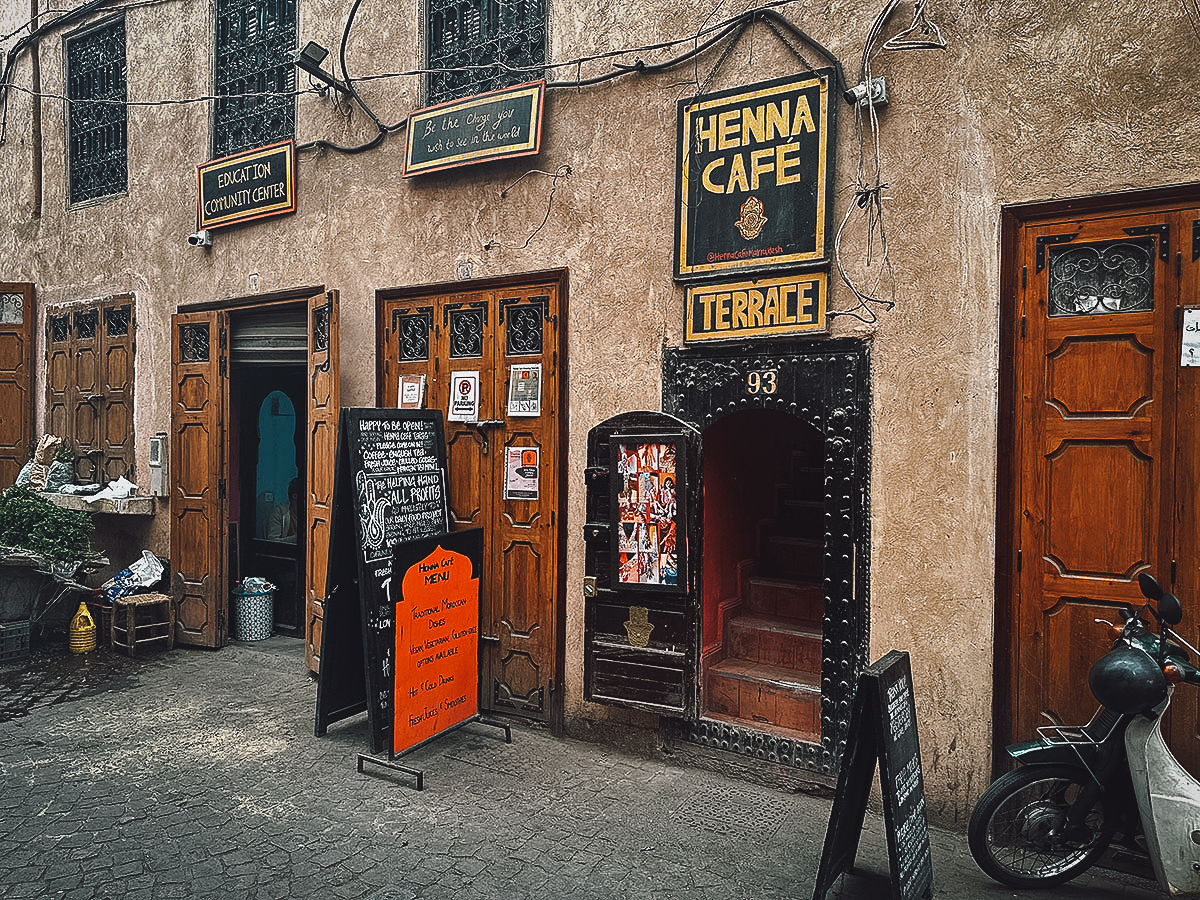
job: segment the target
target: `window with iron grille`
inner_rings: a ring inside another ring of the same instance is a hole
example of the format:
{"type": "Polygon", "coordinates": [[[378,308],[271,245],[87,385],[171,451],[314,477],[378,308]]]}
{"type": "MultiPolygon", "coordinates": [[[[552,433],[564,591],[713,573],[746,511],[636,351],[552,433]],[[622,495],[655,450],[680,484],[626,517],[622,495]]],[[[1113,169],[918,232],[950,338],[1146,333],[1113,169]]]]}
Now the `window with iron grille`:
{"type": "Polygon", "coordinates": [[[214,106],[212,157],[218,158],[295,137],[295,66],[289,57],[297,44],[297,25],[296,0],[217,0],[215,17],[214,94],[219,97],[214,106]]]}
{"type": "Polygon", "coordinates": [[[535,80],[541,77],[547,54],[546,0],[426,0],[427,101],[431,105],[535,80]]]}
{"type": "Polygon", "coordinates": [[[119,18],[66,40],[69,152],[69,198],[71,205],[126,192],[127,186],[126,32],[124,18],[119,18]]]}

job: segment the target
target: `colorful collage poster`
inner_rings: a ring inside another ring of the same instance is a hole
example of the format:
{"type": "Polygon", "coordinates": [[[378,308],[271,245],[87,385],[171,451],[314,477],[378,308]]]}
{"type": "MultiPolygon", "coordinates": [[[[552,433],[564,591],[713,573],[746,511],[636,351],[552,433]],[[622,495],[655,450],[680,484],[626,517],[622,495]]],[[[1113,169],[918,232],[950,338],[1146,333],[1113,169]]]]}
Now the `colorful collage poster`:
{"type": "Polygon", "coordinates": [[[616,468],[618,480],[616,498],[618,516],[616,580],[625,585],[674,586],[678,584],[677,527],[677,497],[676,444],[667,442],[625,443],[617,442],[616,468]]]}

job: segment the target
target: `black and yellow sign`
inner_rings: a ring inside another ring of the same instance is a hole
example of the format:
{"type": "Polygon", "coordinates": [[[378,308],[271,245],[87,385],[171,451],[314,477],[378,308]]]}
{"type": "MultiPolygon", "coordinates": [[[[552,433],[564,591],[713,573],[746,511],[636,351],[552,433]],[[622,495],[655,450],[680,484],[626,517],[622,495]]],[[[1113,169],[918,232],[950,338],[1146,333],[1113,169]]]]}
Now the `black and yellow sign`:
{"type": "Polygon", "coordinates": [[[797,333],[825,331],[827,327],[827,273],[818,272],[729,283],[689,286],[687,291],[685,337],[687,342],[784,336],[797,333]]]}
{"type": "Polygon", "coordinates": [[[197,167],[198,191],[198,228],[209,230],[259,218],[295,212],[296,206],[295,183],[295,144],[291,140],[203,163],[197,167]]]}
{"type": "Polygon", "coordinates": [[[540,150],[545,81],[540,81],[449,102],[411,113],[407,123],[407,147],[403,173],[404,177],[475,163],[537,154],[540,150]]]}
{"type": "Polygon", "coordinates": [[[800,75],[679,101],[675,277],[684,280],[732,272],[762,271],[786,266],[819,265],[828,261],[836,127],[835,70],[822,69],[800,75]]]}

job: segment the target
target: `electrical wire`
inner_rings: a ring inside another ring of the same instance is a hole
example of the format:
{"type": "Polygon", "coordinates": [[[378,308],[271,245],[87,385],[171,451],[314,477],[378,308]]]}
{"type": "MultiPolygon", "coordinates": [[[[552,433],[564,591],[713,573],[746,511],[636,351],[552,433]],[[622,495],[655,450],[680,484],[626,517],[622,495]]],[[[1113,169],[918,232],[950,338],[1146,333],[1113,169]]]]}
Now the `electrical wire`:
{"type": "MultiPolygon", "coordinates": [[[[570,165],[562,165],[553,173],[542,170],[534,169],[527,171],[516,180],[498,193],[499,199],[505,199],[509,190],[531,175],[540,175],[552,178],[551,186],[547,200],[546,210],[541,222],[519,247],[512,248],[520,251],[527,248],[534,238],[547,223],[559,182],[573,173],[570,165]]],[[[505,247],[495,239],[485,242],[483,250],[501,249],[505,247]]]]}

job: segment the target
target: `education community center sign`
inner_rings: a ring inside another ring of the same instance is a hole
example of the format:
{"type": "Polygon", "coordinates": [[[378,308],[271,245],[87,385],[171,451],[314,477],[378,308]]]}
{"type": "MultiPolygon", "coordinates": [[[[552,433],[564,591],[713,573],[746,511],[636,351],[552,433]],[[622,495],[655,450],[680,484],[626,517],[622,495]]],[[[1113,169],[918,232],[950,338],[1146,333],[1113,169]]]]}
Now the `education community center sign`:
{"type": "Polygon", "coordinates": [[[828,269],[836,123],[836,72],[830,68],[679,101],[675,278],[687,282],[735,276],[738,281],[689,286],[685,334],[689,341],[778,335],[826,329],[827,273],[813,269],[828,269]],[[788,274],[788,269],[804,269],[808,272],[788,274]],[[771,279],[751,277],[769,272],[771,279]]]}

